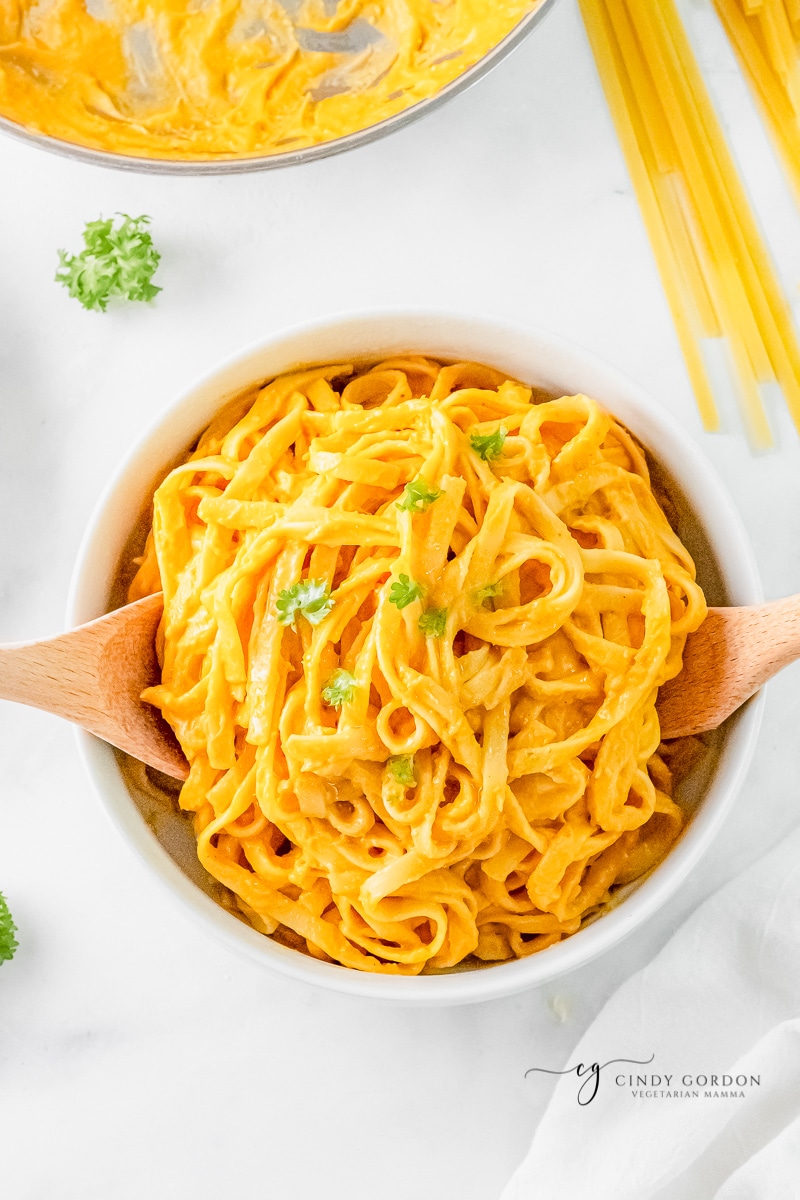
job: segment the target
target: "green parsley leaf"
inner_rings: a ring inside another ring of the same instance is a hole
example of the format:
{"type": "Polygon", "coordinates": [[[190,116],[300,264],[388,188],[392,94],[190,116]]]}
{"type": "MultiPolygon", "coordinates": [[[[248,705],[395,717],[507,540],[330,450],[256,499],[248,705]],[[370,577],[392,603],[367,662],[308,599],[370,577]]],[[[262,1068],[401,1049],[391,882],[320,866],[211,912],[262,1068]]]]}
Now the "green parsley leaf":
{"type": "Polygon", "coordinates": [[[303,615],[313,625],[318,625],[334,607],[334,602],[324,580],[305,580],[297,583],[281,591],[277,599],[278,622],[295,628],[295,619],[298,614],[303,615]]]}
{"type": "Polygon", "coordinates": [[[481,607],[493,600],[503,592],[503,583],[500,581],[475,590],[472,594],[472,598],[473,602],[476,607],[481,607]]]}
{"type": "Polygon", "coordinates": [[[55,277],[86,309],[105,311],[110,298],[117,297],[134,301],[150,301],[162,289],[151,282],[160,260],[160,254],[154,247],[150,233],[145,228],[151,219],[146,216],[132,218],[126,214],[116,214],[120,220],[115,226],[115,218],[88,222],[83,232],[84,249],[78,255],[69,255],[63,249],[58,251],[60,265],[55,277]]]}
{"type": "Polygon", "coordinates": [[[425,512],[428,508],[441,494],[439,489],[430,487],[421,477],[411,481],[406,485],[401,499],[395,503],[398,509],[414,513],[425,512]]]}
{"type": "Polygon", "coordinates": [[[388,760],[388,768],[395,781],[407,787],[414,787],[417,781],[413,755],[401,755],[399,756],[394,756],[388,760]]]}
{"type": "Polygon", "coordinates": [[[411,580],[407,574],[401,574],[398,580],[393,582],[390,589],[389,601],[401,610],[423,596],[423,589],[419,584],[411,580]]]}
{"type": "Polygon", "coordinates": [[[19,945],[15,935],[17,930],[8,908],[6,901],[2,893],[0,893],[0,963],[11,959],[19,945]]]}
{"type": "Polygon", "coordinates": [[[499,457],[502,452],[507,433],[506,428],[501,424],[493,433],[484,435],[475,433],[470,435],[470,446],[483,460],[489,462],[499,457]]]}
{"type": "Polygon", "coordinates": [[[353,700],[356,688],[356,681],[354,676],[346,670],[340,668],[333,673],[322,691],[322,698],[328,704],[335,707],[339,707],[343,704],[353,700]]]}
{"type": "Polygon", "coordinates": [[[419,630],[424,633],[427,637],[440,638],[444,636],[446,626],[447,614],[447,609],[438,609],[428,608],[420,617],[418,623],[419,630]]]}

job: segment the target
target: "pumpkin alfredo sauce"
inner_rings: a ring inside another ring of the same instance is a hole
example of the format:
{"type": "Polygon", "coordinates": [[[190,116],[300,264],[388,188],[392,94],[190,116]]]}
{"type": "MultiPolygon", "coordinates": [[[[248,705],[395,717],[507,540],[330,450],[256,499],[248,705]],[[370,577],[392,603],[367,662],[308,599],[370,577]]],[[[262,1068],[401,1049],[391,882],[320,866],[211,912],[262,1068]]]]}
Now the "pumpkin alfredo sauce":
{"type": "Polygon", "coordinates": [[[187,160],[261,155],[323,143],[367,127],[433,95],[477,62],[539,4],[537,0],[329,0],[79,0],[0,0],[0,114],[28,129],[94,149],[143,157],[187,160]]]}

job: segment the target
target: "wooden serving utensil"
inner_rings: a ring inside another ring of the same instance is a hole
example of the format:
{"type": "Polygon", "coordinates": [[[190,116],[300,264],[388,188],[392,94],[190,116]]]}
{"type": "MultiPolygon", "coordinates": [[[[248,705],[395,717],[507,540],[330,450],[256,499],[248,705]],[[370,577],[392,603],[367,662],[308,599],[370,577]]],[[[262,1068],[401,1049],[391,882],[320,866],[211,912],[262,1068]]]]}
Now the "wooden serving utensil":
{"type": "Polygon", "coordinates": [[[140,700],[141,692],[161,678],[154,645],[156,632],[163,609],[163,596],[159,592],[51,639],[0,646],[0,698],[40,708],[72,721],[143,762],[174,778],[186,779],[189,766],[173,733],[156,708],[140,700]]]}
{"type": "MultiPolygon", "coordinates": [[[[163,607],[163,598],[159,592],[52,639],[0,646],[0,698],[35,706],[70,720],[167,775],[185,780],[189,767],[172,731],[156,709],[140,700],[141,692],[161,676],[153,643],[163,607]]],[[[716,728],[778,671],[800,656],[800,599],[799,595],[761,606],[711,609],[701,628],[687,639],[682,673],[661,688],[657,704],[663,738],[675,738],[716,728]]]]}
{"type": "Polygon", "coordinates": [[[681,674],[660,688],[657,705],[663,739],[685,736],[716,728],[779,671],[800,657],[800,594],[759,606],[710,608],[703,625],[687,639],[681,674]]]}

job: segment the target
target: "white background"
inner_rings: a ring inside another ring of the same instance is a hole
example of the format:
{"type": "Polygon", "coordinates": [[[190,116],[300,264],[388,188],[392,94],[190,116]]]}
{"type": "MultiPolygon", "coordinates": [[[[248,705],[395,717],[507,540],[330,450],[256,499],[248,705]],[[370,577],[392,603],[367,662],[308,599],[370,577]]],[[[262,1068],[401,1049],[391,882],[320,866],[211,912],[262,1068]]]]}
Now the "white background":
{"type": "MultiPolygon", "coordinates": [[[[732,418],[727,434],[706,435],[701,430],[651,255],[573,0],[563,0],[510,60],[443,110],[373,146],[311,165],[246,177],[175,179],[129,175],[73,163],[4,139],[0,143],[0,640],[40,637],[61,628],[73,558],[96,497],[126,449],[177,391],[244,344],[297,321],[370,306],[452,307],[544,326],[592,349],[632,375],[679,418],[716,465],[733,494],[752,537],[768,597],[800,590],[797,434],[780,414],[780,448],[754,458],[732,418]],[[150,214],[162,261],[158,301],[97,314],[84,312],[53,280],[58,246],[77,251],[84,222],[119,210],[150,214]]],[[[0,1157],[4,1200],[128,1200],[242,1195],[307,1200],[322,1194],[345,1200],[494,1200],[523,1154],[548,1095],[546,1076],[523,1077],[529,1065],[560,1067],[606,997],[651,956],[703,898],[796,825],[799,758],[797,668],[771,686],[756,763],[730,820],[701,866],[655,920],[601,960],[539,991],[468,1008],[415,1011],[369,1004],[293,985],[238,960],[195,929],[113,830],[82,773],[70,727],[35,711],[0,703],[0,881],[19,926],[20,950],[0,971],[0,1157]]],[[[737,76],[701,3],[690,13],[707,74],[721,105],[791,296],[800,277],[800,225],[737,76]]],[[[599,1059],[625,1052],[617,1045],[596,1049],[599,1059]]]]}

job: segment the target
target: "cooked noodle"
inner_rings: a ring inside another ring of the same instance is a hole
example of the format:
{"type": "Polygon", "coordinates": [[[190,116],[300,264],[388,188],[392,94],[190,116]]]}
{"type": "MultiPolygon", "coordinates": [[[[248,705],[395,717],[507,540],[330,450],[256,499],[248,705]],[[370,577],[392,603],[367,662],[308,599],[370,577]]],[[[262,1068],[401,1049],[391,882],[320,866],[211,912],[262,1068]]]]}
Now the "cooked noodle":
{"type": "Polygon", "coordinates": [[[317,957],[362,970],[411,974],[454,966],[470,956],[491,962],[530,954],[571,934],[621,885],[638,877],[661,858],[682,827],[682,811],[670,797],[671,774],[659,752],[656,688],[680,671],[685,639],[706,614],[693,563],[652,493],[645,457],[627,430],[582,394],[545,401],[491,368],[406,356],[368,367],[324,366],[283,375],[225,409],[155,493],[153,524],[130,598],[163,589],[162,682],[144,693],[173,726],[192,767],[179,802],[194,818],[200,862],[229,889],[254,927],[317,957]]]}

